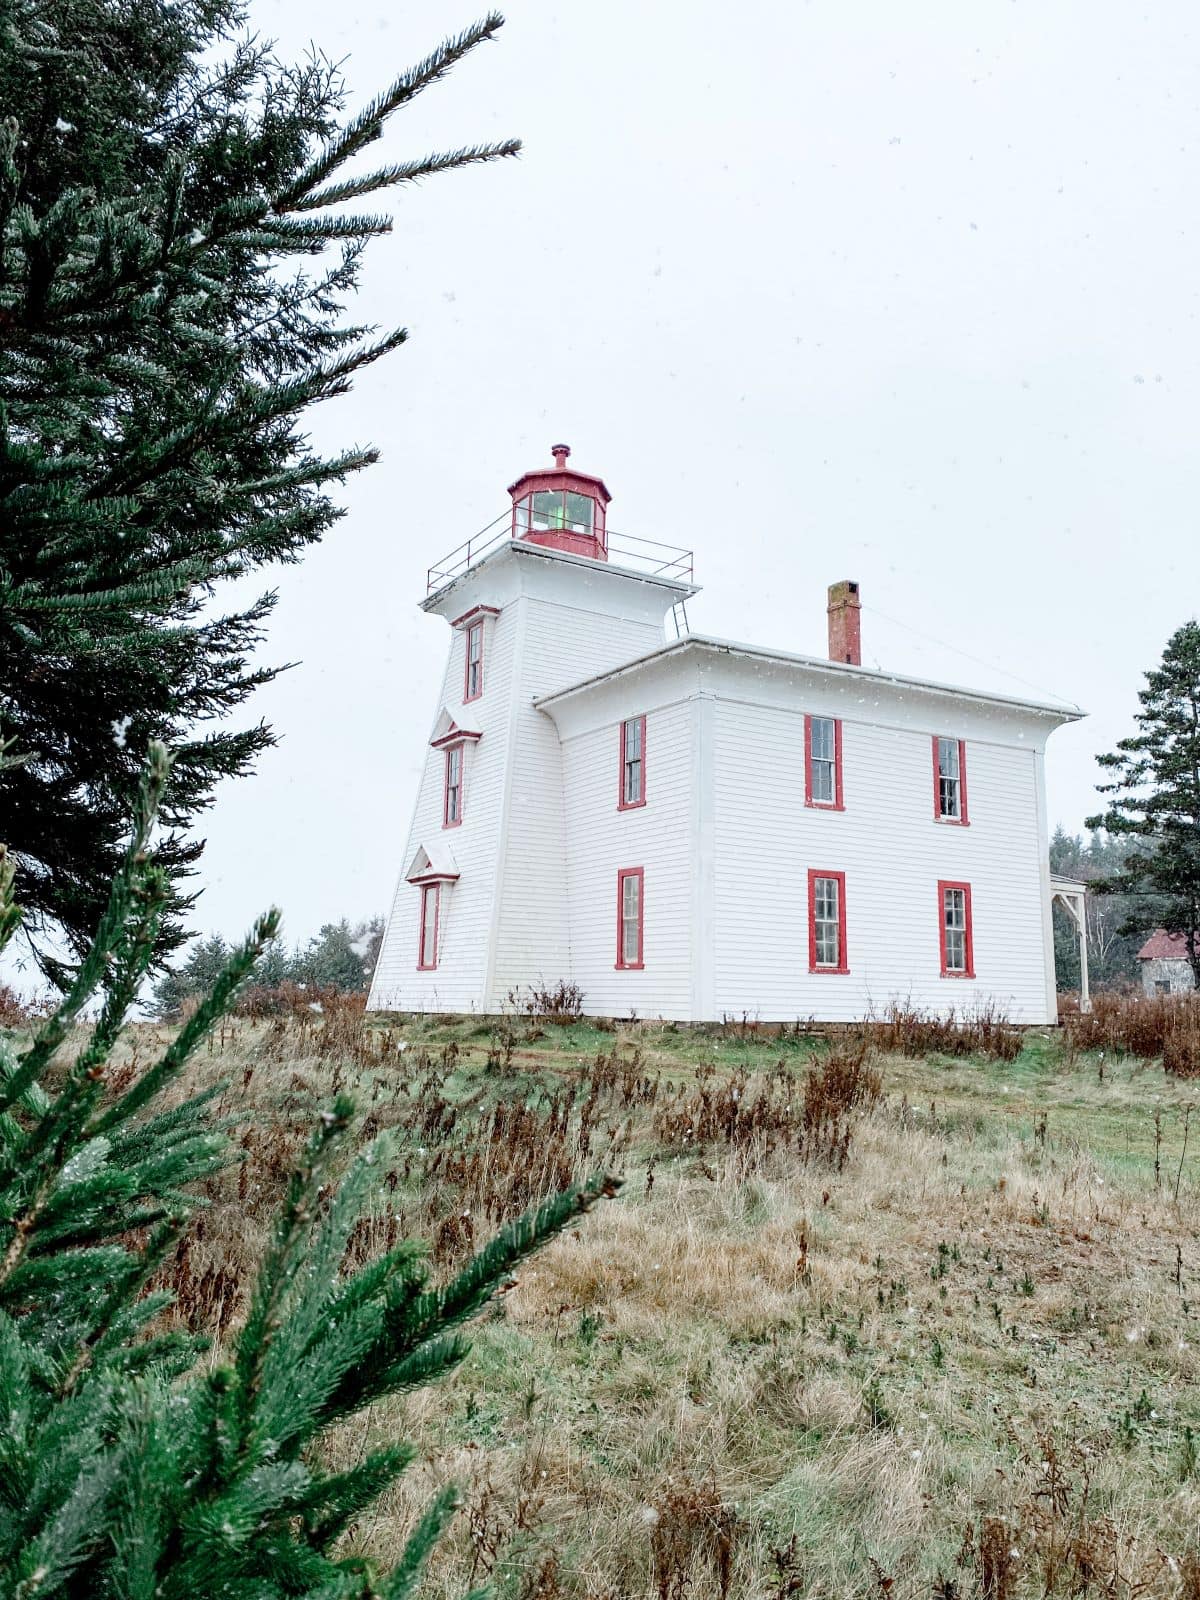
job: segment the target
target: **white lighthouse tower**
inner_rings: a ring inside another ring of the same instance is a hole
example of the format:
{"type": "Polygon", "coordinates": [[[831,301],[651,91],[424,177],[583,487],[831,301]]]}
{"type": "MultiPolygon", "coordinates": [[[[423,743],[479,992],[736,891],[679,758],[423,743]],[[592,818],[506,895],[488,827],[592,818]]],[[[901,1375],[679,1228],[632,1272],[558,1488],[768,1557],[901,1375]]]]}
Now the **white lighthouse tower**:
{"type": "Polygon", "coordinates": [[[557,728],[534,702],[642,656],[664,644],[666,616],[693,594],[690,554],[642,540],[611,541],[606,522],[610,493],[601,479],[568,467],[569,447],[557,445],[551,468],[526,473],[510,486],[511,509],[494,525],[431,569],[423,609],[447,620],[451,643],[410,832],[368,1003],[371,1009],[495,1012],[515,986],[572,977],[562,753],[557,728]]]}

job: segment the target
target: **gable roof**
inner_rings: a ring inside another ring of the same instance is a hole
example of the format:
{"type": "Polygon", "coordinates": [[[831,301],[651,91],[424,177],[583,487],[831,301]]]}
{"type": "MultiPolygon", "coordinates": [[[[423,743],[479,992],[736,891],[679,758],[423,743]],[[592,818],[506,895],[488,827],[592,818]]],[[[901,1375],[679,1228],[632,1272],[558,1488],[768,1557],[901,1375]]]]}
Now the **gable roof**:
{"type": "Polygon", "coordinates": [[[477,741],[482,737],[481,733],[460,727],[449,710],[444,705],[435,724],[430,743],[434,748],[440,748],[447,744],[462,741],[477,741]]]}
{"type": "Polygon", "coordinates": [[[1151,934],[1137,954],[1137,960],[1164,959],[1188,959],[1185,937],[1182,933],[1170,933],[1158,928],[1151,934]]]}
{"type": "Polygon", "coordinates": [[[420,844],[404,875],[407,881],[414,883],[457,880],[460,875],[455,859],[448,846],[439,843],[432,845],[420,844]]]}
{"type": "Polygon", "coordinates": [[[876,685],[887,684],[901,688],[920,689],[993,707],[1013,709],[1055,718],[1060,723],[1080,720],[1085,714],[1078,705],[1030,700],[962,687],[832,660],[731,641],[714,636],[692,633],[671,641],[625,663],[535,701],[537,707],[544,710],[568,698],[583,694],[623,675],[638,672],[659,661],[684,652],[700,652],[766,662],[847,677],[876,685]]]}

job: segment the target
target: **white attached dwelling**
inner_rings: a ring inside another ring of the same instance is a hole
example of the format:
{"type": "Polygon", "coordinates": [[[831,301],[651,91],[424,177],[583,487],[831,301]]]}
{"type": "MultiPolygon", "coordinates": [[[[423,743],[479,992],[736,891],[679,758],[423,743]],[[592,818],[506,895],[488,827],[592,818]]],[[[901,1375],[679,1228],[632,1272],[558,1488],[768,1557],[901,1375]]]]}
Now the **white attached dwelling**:
{"type": "Polygon", "coordinates": [[[451,645],[407,846],[369,1001],[371,1009],[495,1013],[532,985],[579,984],[587,1014],[694,1020],[854,1020],[897,1000],[942,1013],[994,1003],[1019,1023],[1054,1021],[1056,1010],[1043,762],[1048,734],[1080,712],[881,672],[861,666],[859,586],[845,581],[829,590],[829,655],[817,658],[688,632],[685,603],[694,593],[691,553],[609,535],[605,483],[567,466],[568,448],[554,447],[554,466],[519,478],[502,521],[431,570],[424,609],[447,620],[451,645]]]}

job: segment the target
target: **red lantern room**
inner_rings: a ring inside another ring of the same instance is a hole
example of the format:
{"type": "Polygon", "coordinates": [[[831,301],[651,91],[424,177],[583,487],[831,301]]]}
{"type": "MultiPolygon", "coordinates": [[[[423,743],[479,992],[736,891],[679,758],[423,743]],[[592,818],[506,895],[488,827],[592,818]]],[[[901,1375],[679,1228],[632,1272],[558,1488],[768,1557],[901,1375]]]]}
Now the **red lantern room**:
{"type": "Polygon", "coordinates": [[[512,538],[595,559],[607,561],[606,509],[611,497],[602,479],[575,471],[566,465],[570,447],[560,444],[552,447],[555,464],[551,469],[523,474],[509,489],[513,503],[512,538]]]}

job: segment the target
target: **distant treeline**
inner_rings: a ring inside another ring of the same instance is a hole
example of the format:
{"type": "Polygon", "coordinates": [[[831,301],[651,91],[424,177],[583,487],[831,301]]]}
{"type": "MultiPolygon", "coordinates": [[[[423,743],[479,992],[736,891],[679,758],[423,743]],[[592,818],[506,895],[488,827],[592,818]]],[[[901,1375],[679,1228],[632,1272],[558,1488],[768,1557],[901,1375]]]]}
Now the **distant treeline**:
{"type": "MultiPolygon", "coordinates": [[[[1140,981],[1136,956],[1146,936],[1145,931],[1123,932],[1123,927],[1137,915],[1137,903],[1130,895],[1093,893],[1087,897],[1089,979],[1093,988],[1119,987],[1140,981]]],[[[1090,884],[1103,882],[1122,867],[1133,843],[1096,830],[1085,836],[1068,834],[1059,824],[1049,846],[1051,872],[1090,884]]],[[[1080,981],[1078,941],[1074,922],[1062,907],[1054,905],[1054,939],[1057,986],[1060,991],[1078,990],[1080,981]]]]}
{"type": "MultiPolygon", "coordinates": [[[[316,936],[290,950],[280,938],[268,942],[255,972],[255,985],[268,989],[288,983],[319,990],[360,991],[368,988],[384,932],[384,919],[377,917],[352,924],[346,919],[323,925],[316,936]]],[[[220,934],[196,940],[183,963],[165,973],[154,988],[151,1008],[157,1016],[168,1019],[177,1017],[187,1002],[208,992],[231,955],[231,948],[220,934]]]]}

